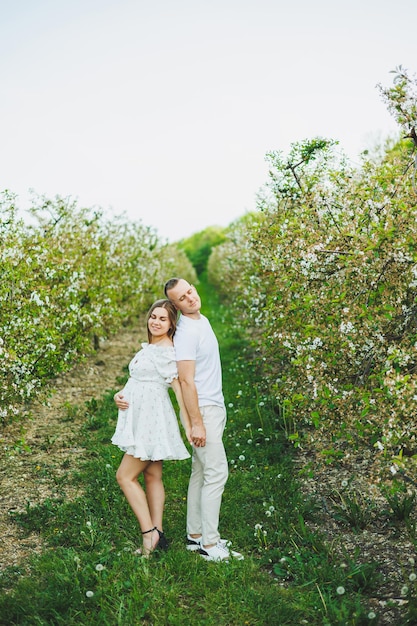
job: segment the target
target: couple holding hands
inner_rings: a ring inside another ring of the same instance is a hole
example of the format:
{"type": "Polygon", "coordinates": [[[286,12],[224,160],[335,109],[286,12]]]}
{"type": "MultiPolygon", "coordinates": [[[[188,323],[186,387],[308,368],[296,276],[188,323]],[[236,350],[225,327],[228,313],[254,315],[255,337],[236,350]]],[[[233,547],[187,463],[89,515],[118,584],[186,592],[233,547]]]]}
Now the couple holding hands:
{"type": "Polygon", "coordinates": [[[147,314],[148,343],[144,343],[129,365],[129,378],[124,388],[115,394],[114,399],[119,410],[116,430],[111,441],[125,453],[115,476],[139,523],[143,538],[143,546],[137,552],[147,558],[155,548],[167,549],[168,545],[163,529],[163,516],[165,493],[162,477],[162,460],[181,460],[191,457],[180,436],[177,418],[168,393],[169,385],[174,389],[180,411],[180,417],[187,439],[192,446],[192,465],[187,497],[187,529],[186,548],[199,553],[207,561],[226,561],[231,558],[244,559],[240,553],[230,550],[228,542],[220,538],[218,527],[222,495],[228,476],[228,464],[222,439],[226,421],[226,412],[222,389],[222,372],[217,339],[207,318],[201,314],[201,300],[195,287],[182,278],[171,278],[165,285],[166,299],[154,302],[147,314]],[[144,478],[145,490],[137,479],[142,473],[144,478]]]}

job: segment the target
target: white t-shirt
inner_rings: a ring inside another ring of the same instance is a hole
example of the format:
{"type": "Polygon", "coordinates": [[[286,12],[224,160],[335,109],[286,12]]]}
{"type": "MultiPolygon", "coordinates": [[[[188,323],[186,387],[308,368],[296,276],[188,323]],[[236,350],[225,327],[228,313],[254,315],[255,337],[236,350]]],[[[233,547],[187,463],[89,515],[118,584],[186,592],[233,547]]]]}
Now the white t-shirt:
{"type": "Polygon", "coordinates": [[[207,318],[203,315],[196,319],[181,315],[179,319],[174,337],[174,344],[177,361],[195,361],[195,382],[198,396],[199,406],[208,406],[213,405],[224,406],[224,399],[222,389],[222,375],[218,341],[207,318]]]}

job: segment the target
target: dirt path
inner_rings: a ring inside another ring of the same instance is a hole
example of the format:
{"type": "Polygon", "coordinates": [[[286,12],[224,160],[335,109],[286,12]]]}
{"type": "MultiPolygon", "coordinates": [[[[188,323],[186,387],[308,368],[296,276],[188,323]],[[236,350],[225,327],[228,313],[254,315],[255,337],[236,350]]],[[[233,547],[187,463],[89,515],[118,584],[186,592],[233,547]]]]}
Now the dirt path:
{"type": "Polygon", "coordinates": [[[117,388],[117,378],[124,374],[123,370],[145,339],[142,332],[143,323],[138,323],[138,327],[123,329],[114,337],[105,343],[97,354],[91,356],[85,362],[55,381],[55,391],[49,401],[49,406],[33,406],[33,418],[22,425],[14,424],[4,429],[0,436],[0,570],[12,564],[16,566],[28,555],[41,550],[42,546],[41,538],[35,533],[25,538],[9,516],[13,512],[25,510],[29,503],[33,505],[61,494],[64,488],[65,495],[71,497],[70,488],[57,483],[73,460],[74,455],[82,456],[85,451],[72,445],[74,431],[78,430],[82,422],[82,412],[72,414],[69,420],[69,406],[83,406],[90,398],[98,398],[107,390],[117,388]]]}

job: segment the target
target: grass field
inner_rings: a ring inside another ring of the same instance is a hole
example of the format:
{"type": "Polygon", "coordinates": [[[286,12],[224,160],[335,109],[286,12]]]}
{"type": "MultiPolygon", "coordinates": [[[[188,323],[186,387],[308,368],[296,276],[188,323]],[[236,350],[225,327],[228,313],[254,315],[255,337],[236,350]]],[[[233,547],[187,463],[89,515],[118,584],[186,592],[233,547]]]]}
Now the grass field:
{"type": "MultiPolygon", "coordinates": [[[[207,563],[199,555],[185,551],[186,492],[190,468],[190,461],[164,463],[164,481],[166,490],[165,531],[171,545],[167,552],[157,551],[147,560],[133,554],[141,541],[137,523],[115,480],[115,475],[122,453],[109,442],[115,426],[116,414],[111,391],[101,398],[90,398],[84,405],[68,407],[68,417],[82,413],[84,426],[74,433],[75,442],[86,451],[75,465],[71,464],[65,476],[79,495],[70,501],[64,498],[49,499],[14,516],[15,522],[27,533],[37,532],[42,536],[45,549],[29,561],[3,571],[0,580],[0,623],[4,625],[114,625],[231,626],[317,625],[338,626],[378,624],[378,615],[368,607],[367,595],[378,582],[373,567],[359,569],[353,561],[341,569],[321,536],[309,530],[308,520],[314,518],[315,503],[302,497],[293,468],[293,449],[286,441],[284,430],[270,401],[259,394],[255,372],[248,367],[240,335],[228,321],[227,309],[221,307],[202,285],[203,311],[210,317],[220,341],[224,373],[224,389],[228,414],[225,442],[230,472],[221,510],[221,534],[246,556],[244,560],[225,563],[207,563]]],[[[116,389],[123,382],[115,381],[116,389]]]]}

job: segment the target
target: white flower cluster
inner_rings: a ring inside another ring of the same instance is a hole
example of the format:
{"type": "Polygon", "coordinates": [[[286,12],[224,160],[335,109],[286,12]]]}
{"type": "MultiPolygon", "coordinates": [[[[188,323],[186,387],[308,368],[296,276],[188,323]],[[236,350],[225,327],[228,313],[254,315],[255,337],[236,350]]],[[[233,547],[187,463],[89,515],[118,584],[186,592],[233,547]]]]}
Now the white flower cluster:
{"type": "Polygon", "coordinates": [[[0,394],[1,418],[5,419],[18,412],[22,403],[35,397],[57,372],[64,372],[93,348],[93,338],[102,337],[118,329],[124,316],[145,310],[149,304],[149,295],[160,290],[166,276],[180,274],[195,280],[195,272],[185,254],[170,246],[160,245],[155,235],[142,225],[127,223],[123,220],[108,222],[100,211],[78,208],[74,202],[59,200],[48,203],[48,213],[44,215],[39,207],[39,226],[27,226],[16,218],[14,200],[3,193],[0,197],[0,266],[2,277],[0,285],[0,304],[2,313],[0,324],[0,394]]]}

